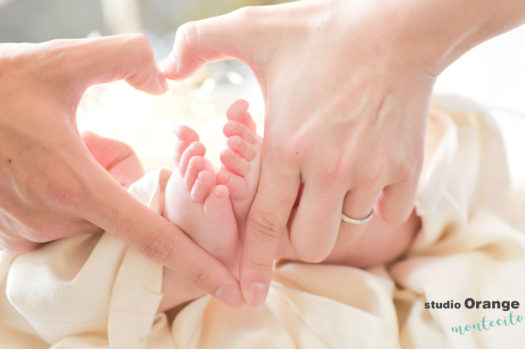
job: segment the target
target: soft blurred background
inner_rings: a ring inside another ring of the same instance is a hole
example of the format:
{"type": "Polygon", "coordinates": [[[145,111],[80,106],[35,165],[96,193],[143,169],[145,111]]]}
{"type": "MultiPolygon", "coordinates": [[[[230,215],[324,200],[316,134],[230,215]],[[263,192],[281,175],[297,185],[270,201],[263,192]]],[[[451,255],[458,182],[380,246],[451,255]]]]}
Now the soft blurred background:
{"type": "MultiPolygon", "coordinates": [[[[211,65],[187,81],[171,83],[169,93],[160,97],[151,97],[133,90],[121,82],[92,88],[87,93],[79,110],[79,128],[90,129],[104,135],[121,139],[129,143],[136,149],[147,168],[169,164],[173,137],[171,131],[176,123],[185,123],[199,130],[212,158],[216,160],[221,140],[220,130],[224,121],[222,116],[228,106],[237,98],[244,98],[252,103],[251,110],[261,126],[264,109],[259,90],[249,70],[238,62],[225,62],[211,65]]],[[[50,0],[0,0],[0,42],[38,42],[58,38],[76,38],[132,32],[141,32],[148,35],[158,60],[165,57],[170,50],[176,28],[186,21],[218,15],[249,5],[266,5],[285,2],[275,0],[50,0]]],[[[509,157],[513,174],[517,176],[525,176],[525,163],[523,153],[525,146],[525,25],[487,42],[472,50],[453,64],[439,77],[435,91],[442,94],[453,94],[469,97],[486,106],[494,114],[505,135],[505,139],[509,146],[509,157]]]]}
{"type": "MultiPolygon", "coordinates": [[[[275,0],[0,0],[0,42],[39,42],[57,38],[80,38],[94,32],[106,35],[134,32],[142,32],[149,36],[151,40],[155,41],[167,39],[171,42],[172,36],[177,27],[187,21],[220,15],[245,6],[256,5],[267,5],[286,2],[275,0]]],[[[158,55],[168,54],[159,47],[156,47],[158,55]]]]}

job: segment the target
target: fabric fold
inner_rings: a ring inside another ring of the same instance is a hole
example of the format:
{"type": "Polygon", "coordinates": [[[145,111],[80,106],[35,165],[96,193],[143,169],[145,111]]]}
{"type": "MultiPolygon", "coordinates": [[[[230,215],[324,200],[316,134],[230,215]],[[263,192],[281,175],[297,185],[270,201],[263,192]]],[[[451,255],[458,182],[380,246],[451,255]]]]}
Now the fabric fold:
{"type": "MultiPolygon", "coordinates": [[[[97,235],[80,235],[50,243],[25,255],[0,254],[0,346],[8,348],[146,348],[150,349],[263,348],[297,348],[466,349],[490,349],[525,346],[525,322],[457,333],[458,327],[509,317],[510,313],[525,316],[525,280],[525,220],[520,212],[525,208],[525,201],[519,192],[511,190],[502,136],[490,116],[480,105],[461,99],[438,98],[429,117],[425,147],[425,160],[419,184],[416,207],[423,223],[412,246],[403,257],[384,266],[366,270],[345,266],[291,262],[277,264],[266,304],[258,309],[246,307],[234,310],[210,296],[201,297],[187,304],[170,323],[166,314],[156,312],[161,299],[162,266],[152,262],[108,232],[97,235]],[[521,306],[517,309],[465,309],[466,298],[477,300],[517,300],[521,306]],[[460,309],[432,309],[425,303],[449,301],[461,303],[460,309]]],[[[163,184],[170,173],[168,169],[160,169],[147,174],[129,190],[132,195],[156,212],[162,212],[163,184]]]]}

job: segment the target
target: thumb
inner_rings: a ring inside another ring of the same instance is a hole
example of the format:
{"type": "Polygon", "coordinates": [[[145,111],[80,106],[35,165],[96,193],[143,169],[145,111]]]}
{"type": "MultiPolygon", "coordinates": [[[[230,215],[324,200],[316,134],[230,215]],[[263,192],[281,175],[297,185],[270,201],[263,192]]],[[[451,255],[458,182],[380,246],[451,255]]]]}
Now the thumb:
{"type": "MultiPolygon", "coordinates": [[[[267,35],[267,31],[262,28],[267,26],[264,20],[269,6],[260,6],[258,7],[246,7],[224,15],[207,19],[185,23],[177,31],[173,48],[162,68],[165,76],[170,79],[181,79],[187,77],[207,62],[233,58],[238,59],[253,68],[253,50],[256,45],[261,46],[260,34],[267,35]]],[[[268,47],[265,42],[264,47],[268,47]]]]}
{"type": "Polygon", "coordinates": [[[284,165],[278,149],[268,146],[263,151],[261,174],[256,196],[250,210],[243,243],[243,251],[240,269],[240,281],[244,297],[247,303],[252,306],[260,306],[264,303],[272,276],[273,263],[283,237],[287,232],[287,225],[292,208],[296,199],[300,183],[299,171],[290,165],[284,165]]]}
{"type": "Polygon", "coordinates": [[[152,49],[147,38],[140,34],[128,34],[124,35],[87,39],[65,40],[56,40],[37,45],[39,55],[48,72],[54,72],[53,80],[66,92],[72,92],[78,94],[74,97],[80,98],[85,89],[93,84],[104,83],[116,80],[125,80],[134,87],[149,93],[158,94],[164,93],[167,89],[167,82],[156,65],[152,49]]]}

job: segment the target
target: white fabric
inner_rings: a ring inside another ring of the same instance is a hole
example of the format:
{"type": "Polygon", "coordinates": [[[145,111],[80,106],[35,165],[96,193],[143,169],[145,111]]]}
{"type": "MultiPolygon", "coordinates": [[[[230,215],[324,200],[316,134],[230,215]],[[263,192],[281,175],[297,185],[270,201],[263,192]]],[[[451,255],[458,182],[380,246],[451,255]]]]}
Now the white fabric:
{"type": "MultiPolygon", "coordinates": [[[[467,296],[479,300],[518,300],[521,307],[513,312],[524,316],[525,296],[525,252],[524,219],[520,217],[525,201],[516,193],[510,192],[503,143],[494,123],[479,107],[463,102],[448,103],[447,112],[435,108],[429,118],[424,165],[417,202],[417,209],[422,218],[423,226],[408,254],[397,262],[370,270],[335,265],[288,263],[276,266],[267,304],[260,309],[247,308],[232,309],[207,295],[188,304],[169,325],[165,314],[155,314],[161,298],[162,267],[150,261],[108,233],[93,236],[81,235],[50,243],[35,251],[18,256],[0,252],[0,304],[0,347],[5,348],[204,348],[457,348],[496,348],[525,346],[525,321],[513,326],[493,328],[484,332],[470,331],[462,335],[452,332],[451,327],[479,322],[484,315],[489,319],[501,318],[509,313],[501,310],[425,309],[424,302],[453,300],[462,303],[467,296]]],[[[160,195],[158,179],[164,170],[157,170],[147,175],[133,186],[130,192],[153,210],[160,211],[160,195]]]]}

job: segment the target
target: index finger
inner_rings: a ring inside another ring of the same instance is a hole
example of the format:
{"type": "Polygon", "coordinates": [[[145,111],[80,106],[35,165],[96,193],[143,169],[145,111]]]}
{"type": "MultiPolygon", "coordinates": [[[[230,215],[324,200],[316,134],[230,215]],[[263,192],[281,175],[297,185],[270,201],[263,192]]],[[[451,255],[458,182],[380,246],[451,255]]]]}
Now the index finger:
{"type": "Polygon", "coordinates": [[[152,210],[145,206],[134,198],[103,171],[91,177],[96,179],[95,187],[97,191],[88,205],[88,220],[105,230],[116,235],[137,249],[149,258],[161,264],[192,281],[199,287],[220,299],[231,306],[237,307],[243,304],[243,301],[239,285],[233,274],[223,265],[195,244],[184,232],[152,210]]]}
{"type": "Polygon", "coordinates": [[[140,34],[127,34],[123,35],[84,39],[71,39],[55,40],[36,45],[34,49],[38,51],[41,62],[48,64],[44,68],[52,73],[52,80],[58,84],[69,93],[74,93],[75,98],[80,99],[81,95],[86,88],[94,84],[103,83],[124,79],[131,85],[141,90],[155,94],[164,93],[167,89],[167,83],[156,64],[152,49],[147,38],[140,34]]]}
{"type": "Polygon", "coordinates": [[[297,195],[300,182],[298,169],[290,166],[276,148],[272,151],[263,151],[261,174],[258,189],[248,217],[247,226],[244,241],[240,272],[241,286],[245,300],[250,306],[259,306],[264,303],[272,276],[273,261],[277,251],[281,235],[287,233],[287,223],[297,195]]]}

